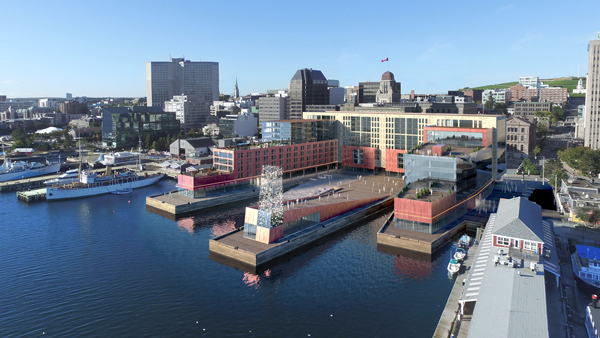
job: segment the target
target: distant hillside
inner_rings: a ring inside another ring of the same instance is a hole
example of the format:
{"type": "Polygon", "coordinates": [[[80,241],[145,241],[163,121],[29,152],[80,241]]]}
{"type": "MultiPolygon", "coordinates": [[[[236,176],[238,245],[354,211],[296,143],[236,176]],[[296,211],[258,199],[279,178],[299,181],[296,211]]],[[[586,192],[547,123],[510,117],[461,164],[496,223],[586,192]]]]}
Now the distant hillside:
{"type": "MultiPolygon", "coordinates": [[[[541,79],[542,82],[552,87],[560,87],[567,88],[572,96],[576,97],[580,96],[584,96],[584,94],[573,94],[572,91],[577,87],[577,83],[579,78],[575,77],[560,77],[562,78],[541,79]]],[[[510,82],[497,84],[493,85],[488,85],[471,88],[473,89],[483,90],[490,89],[505,89],[518,84],[517,80],[516,82],[510,82]]],[[[586,84],[586,79],[584,76],[583,79],[584,87],[586,84]]]]}
{"type": "Polygon", "coordinates": [[[492,85],[488,85],[477,87],[473,87],[472,89],[480,90],[495,89],[506,89],[517,84],[518,84],[518,80],[517,82],[510,82],[492,85]]]}

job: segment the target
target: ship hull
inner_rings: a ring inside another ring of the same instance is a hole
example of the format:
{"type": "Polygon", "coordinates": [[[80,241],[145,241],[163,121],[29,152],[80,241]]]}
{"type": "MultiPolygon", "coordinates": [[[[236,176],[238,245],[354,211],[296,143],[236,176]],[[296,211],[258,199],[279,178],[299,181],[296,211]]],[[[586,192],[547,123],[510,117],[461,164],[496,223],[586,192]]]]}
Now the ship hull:
{"type": "Polygon", "coordinates": [[[54,163],[47,166],[40,168],[14,172],[11,172],[0,174],[0,182],[2,182],[21,179],[35,177],[50,174],[56,173],[60,171],[60,163],[54,163]]]}
{"type": "Polygon", "coordinates": [[[134,181],[116,182],[110,184],[94,186],[94,185],[87,187],[70,189],[67,187],[47,187],[46,198],[48,200],[58,200],[79,198],[107,194],[126,189],[135,189],[145,187],[157,183],[165,175],[161,174],[153,177],[143,178],[134,181]]]}

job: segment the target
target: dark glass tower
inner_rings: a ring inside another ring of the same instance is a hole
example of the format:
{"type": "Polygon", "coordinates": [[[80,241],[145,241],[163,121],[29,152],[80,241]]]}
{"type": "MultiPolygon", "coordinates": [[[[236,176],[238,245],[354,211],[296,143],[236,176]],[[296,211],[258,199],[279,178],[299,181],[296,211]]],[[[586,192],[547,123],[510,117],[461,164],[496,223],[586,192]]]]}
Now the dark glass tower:
{"type": "Polygon", "coordinates": [[[320,70],[316,70],[303,68],[297,71],[291,80],[289,90],[289,97],[288,101],[289,107],[287,119],[301,119],[307,105],[325,105],[329,104],[329,93],[327,80],[320,70]]]}

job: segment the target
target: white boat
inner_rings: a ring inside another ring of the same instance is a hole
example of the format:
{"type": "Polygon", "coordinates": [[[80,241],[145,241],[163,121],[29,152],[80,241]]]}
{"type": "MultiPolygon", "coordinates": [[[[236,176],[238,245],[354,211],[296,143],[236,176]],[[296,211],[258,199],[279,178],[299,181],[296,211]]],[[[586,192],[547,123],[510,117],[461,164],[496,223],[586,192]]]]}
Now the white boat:
{"type": "Polygon", "coordinates": [[[46,200],[56,200],[78,198],[106,194],[129,189],[134,189],[148,186],[156,183],[165,175],[160,173],[149,175],[138,175],[132,172],[127,172],[118,174],[101,176],[93,171],[82,171],[80,182],[71,184],[54,187],[47,187],[46,200]]]}
{"type": "Polygon", "coordinates": [[[449,263],[447,268],[449,273],[452,275],[453,275],[459,272],[461,265],[457,260],[453,259],[451,259],[449,263]]]}
{"type": "Polygon", "coordinates": [[[465,249],[461,248],[457,248],[457,249],[453,256],[456,261],[461,262],[465,259],[467,255],[467,251],[465,249]]]}
{"type": "Polygon", "coordinates": [[[57,178],[50,180],[49,180],[42,182],[46,185],[60,185],[78,182],[79,178],[79,169],[70,169],[72,170],[68,170],[57,178]]]}
{"type": "Polygon", "coordinates": [[[465,249],[468,249],[470,245],[471,239],[471,237],[465,234],[461,236],[458,243],[458,246],[465,249]]]}
{"type": "Polygon", "coordinates": [[[0,168],[0,182],[35,177],[60,172],[60,160],[54,163],[46,162],[47,163],[18,161],[13,162],[8,158],[0,168]]]}

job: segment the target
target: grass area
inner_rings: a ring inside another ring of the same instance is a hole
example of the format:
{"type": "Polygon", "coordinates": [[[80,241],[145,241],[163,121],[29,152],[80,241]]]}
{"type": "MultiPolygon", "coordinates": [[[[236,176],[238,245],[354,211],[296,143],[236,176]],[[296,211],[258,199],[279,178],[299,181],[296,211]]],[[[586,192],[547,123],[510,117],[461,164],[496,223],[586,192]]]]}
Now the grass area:
{"type": "MultiPolygon", "coordinates": [[[[570,94],[572,94],[573,89],[577,88],[578,78],[576,77],[564,77],[566,78],[544,79],[540,80],[545,84],[546,84],[552,87],[560,87],[567,88],[570,94]]],[[[586,83],[586,79],[584,78],[583,83],[585,88],[586,83]]],[[[582,94],[574,94],[577,95],[581,95],[585,96],[582,94]]]]}
{"type": "MultiPolygon", "coordinates": [[[[552,87],[560,87],[567,88],[570,94],[574,97],[582,97],[586,94],[573,94],[572,91],[577,87],[578,79],[580,78],[574,77],[561,77],[563,78],[544,79],[540,79],[543,83],[548,85],[552,87]]],[[[497,84],[493,85],[488,85],[471,88],[473,89],[481,90],[492,89],[505,89],[518,84],[518,80],[514,82],[510,82],[497,84]]],[[[584,77],[583,80],[584,88],[586,84],[586,80],[584,77]]]]}
{"type": "Polygon", "coordinates": [[[478,90],[497,89],[505,89],[515,85],[518,84],[518,81],[514,82],[510,82],[492,85],[489,85],[471,88],[474,89],[478,90]]]}

